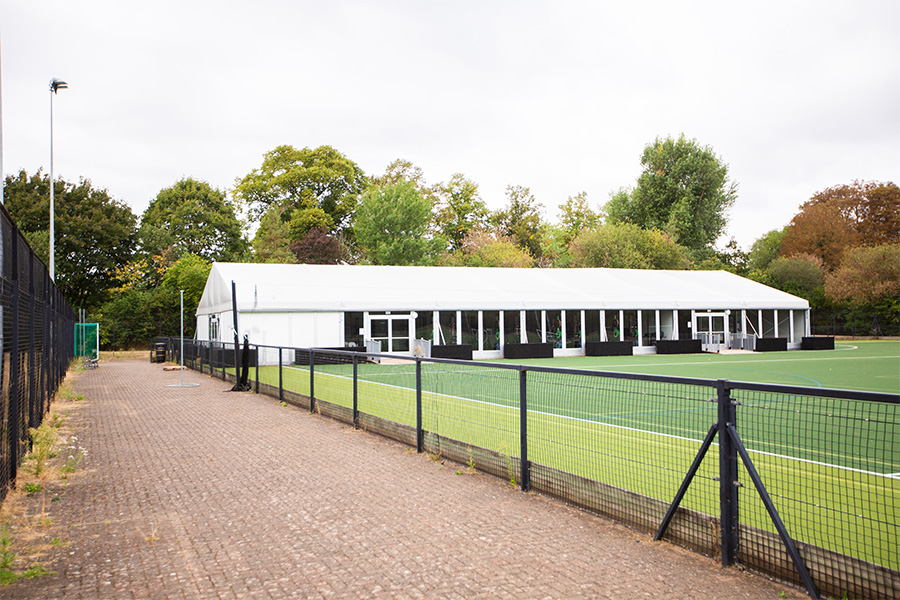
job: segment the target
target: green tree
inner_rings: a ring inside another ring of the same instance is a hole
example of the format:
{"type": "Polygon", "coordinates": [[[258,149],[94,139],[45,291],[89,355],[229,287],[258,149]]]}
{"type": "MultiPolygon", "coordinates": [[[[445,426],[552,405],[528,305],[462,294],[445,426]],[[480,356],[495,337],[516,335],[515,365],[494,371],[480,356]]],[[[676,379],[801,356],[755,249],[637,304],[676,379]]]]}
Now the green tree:
{"type": "Polygon", "coordinates": [[[570,196],[567,201],[560,205],[560,223],[563,234],[561,241],[567,247],[575,238],[585,231],[594,229],[601,225],[603,216],[601,212],[592,210],[588,201],[586,192],[582,192],[574,196],[570,196]]]}
{"type": "Polygon", "coordinates": [[[544,224],[541,214],[542,206],[535,198],[528,187],[508,185],[507,192],[508,203],[505,208],[494,213],[491,218],[499,236],[508,237],[518,246],[527,251],[534,259],[540,259],[544,224]]]}
{"type": "Polygon", "coordinates": [[[508,237],[497,237],[493,232],[483,229],[474,229],[467,232],[459,249],[445,254],[441,263],[450,266],[525,268],[534,267],[535,261],[526,251],[519,247],[508,237]]]}
{"type": "Polygon", "coordinates": [[[786,227],[779,230],[772,230],[764,234],[751,245],[747,260],[749,269],[762,270],[766,269],[773,260],[778,257],[782,246],[782,242],[788,228],[786,227]]]}
{"type": "Polygon", "coordinates": [[[695,140],[688,140],[683,135],[678,138],[656,139],[654,143],[645,147],[641,160],[643,170],[633,191],[629,194],[623,190],[612,197],[606,208],[611,223],[632,223],[644,229],[659,229],[667,232],[679,244],[691,250],[710,249],[724,231],[727,223],[727,212],[737,198],[737,184],[728,179],[728,166],[708,147],[702,146],[695,140]]]}
{"type": "Polygon", "coordinates": [[[237,261],[247,254],[248,244],[242,233],[241,224],[237,217],[234,204],[226,198],[225,193],[212,187],[207,183],[185,178],[162,190],[142,214],[139,235],[143,252],[151,255],[160,254],[168,248],[172,248],[172,259],[176,260],[184,254],[193,254],[210,261],[237,261]]]}
{"type": "Polygon", "coordinates": [[[808,300],[813,308],[821,308],[824,304],[825,268],[820,258],[812,255],[800,254],[789,257],[779,257],[773,260],[766,269],[768,276],[768,284],[788,293],[808,300]]]}
{"type": "Polygon", "coordinates": [[[686,250],[678,245],[666,234],[658,230],[644,230],[633,224],[607,224],[595,230],[586,232],[574,240],[571,246],[572,267],[650,269],[686,269],[690,262],[686,250]]]}
{"type": "MultiPolygon", "coordinates": [[[[116,285],[115,270],[128,262],[134,250],[136,237],[136,217],[127,205],[110,197],[106,190],[94,188],[89,180],[83,178],[76,185],[58,178],[54,183],[55,209],[55,281],[60,290],[72,306],[94,310],[108,298],[108,290],[116,285]]],[[[22,170],[15,176],[6,176],[4,195],[6,208],[20,229],[28,238],[39,258],[49,265],[49,177],[39,171],[31,176],[22,170]]]]}
{"type": "Polygon", "coordinates": [[[290,251],[291,237],[289,225],[281,216],[285,209],[280,205],[274,205],[261,217],[259,225],[252,242],[252,254],[253,262],[287,264],[296,263],[296,256],[290,251]]]}
{"type": "Polygon", "coordinates": [[[315,149],[305,148],[298,150],[288,145],[282,145],[264,155],[262,166],[236,181],[235,193],[249,208],[251,219],[257,219],[277,205],[283,208],[280,213],[282,220],[295,223],[291,231],[293,241],[297,240],[311,228],[324,226],[331,232],[342,232],[349,229],[351,217],[361,194],[366,186],[366,177],[358,165],[330,146],[321,146],[315,149]]]}
{"type": "Polygon", "coordinates": [[[106,349],[147,348],[155,337],[180,335],[181,299],[180,291],[184,290],[185,337],[194,337],[195,323],[194,315],[211,269],[211,263],[196,255],[186,254],[165,270],[158,285],[147,287],[145,283],[147,277],[132,278],[133,282],[112,291],[112,297],[95,312],[94,316],[100,324],[101,345],[106,349]]]}
{"type": "Polygon", "coordinates": [[[364,194],[359,204],[356,215],[355,232],[356,240],[363,254],[373,265],[415,265],[432,264],[443,248],[445,241],[428,235],[432,207],[431,202],[422,196],[413,183],[405,181],[388,187],[373,186],[364,194]]]}
{"type": "Polygon", "coordinates": [[[460,173],[456,173],[451,177],[450,182],[438,184],[436,188],[435,222],[437,231],[448,240],[451,251],[460,249],[468,233],[487,227],[490,212],[485,203],[480,197],[477,184],[466,178],[460,173]]]}

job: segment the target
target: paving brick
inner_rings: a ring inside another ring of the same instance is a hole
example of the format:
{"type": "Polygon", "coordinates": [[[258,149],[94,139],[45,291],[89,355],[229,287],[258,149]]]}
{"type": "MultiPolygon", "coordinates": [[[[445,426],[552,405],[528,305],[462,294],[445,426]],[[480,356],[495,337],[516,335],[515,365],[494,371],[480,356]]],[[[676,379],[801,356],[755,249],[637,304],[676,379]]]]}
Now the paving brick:
{"type": "Polygon", "coordinates": [[[141,360],[118,359],[74,376],[73,388],[86,397],[76,424],[80,443],[89,450],[83,473],[73,480],[52,517],[69,525],[71,545],[47,566],[56,573],[0,588],[0,598],[150,598],[154,599],[407,598],[703,598],[707,600],[749,598],[806,597],[797,590],[739,570],[720,568],[714,560],[665,543],[653,543],[648,536],[537,495],[522,493],[502,480],[479,474],[455,474],[459,466],[432,462],[401,445],[255,394],[227,392],[227,383],[188,371],[183,381],[200,384],[193,388],[166,387],[179,382],[181,374],[141,360]]]}

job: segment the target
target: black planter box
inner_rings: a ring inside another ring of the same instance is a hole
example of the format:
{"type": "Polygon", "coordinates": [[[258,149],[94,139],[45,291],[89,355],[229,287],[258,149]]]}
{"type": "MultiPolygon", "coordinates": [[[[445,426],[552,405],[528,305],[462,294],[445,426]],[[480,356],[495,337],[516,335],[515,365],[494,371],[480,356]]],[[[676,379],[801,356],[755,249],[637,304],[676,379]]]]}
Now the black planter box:
{"type": "Polygon", "coordinates": [[[835,341],[834,337],[817,336],[815,337],[802,337],[801,344],[801,350],[835,350],[834,340],[835,341]]]}
{"type": "Polygon", "coordinates": [[[546,358],[553,358],[553,343],[514,343],[504,345],[503,354],[504,358],[511,359],[546,358]]]}
{"type": "Polygon", "coordinates": [[[436,358],[441,358],[461,360],[472,360],[473,356],[473,346],[470,344],[461,344],[459,345],[432,345],[431,350],[431,357],[436,358]]]}
{"type": "Polygon", "coordinates": [[[633,343],[629,341],[608,341],[606,342],[587,342],[585,345],[585,356],[621,356],[633,354],[633,343]]]}
{"type": "Polygon", "coordinates": [[[679,354],[702,353],[702,341],[699,339],[691,339],[687,340],[657,340],[656,345],[657,354],[679,354]]]}
{"type": "Polygon", "coordinates": [[[755,351],[759,352],[780,351],[787,351],[787,338],[780,337],[776,338],[756,338],[755,351]]]}

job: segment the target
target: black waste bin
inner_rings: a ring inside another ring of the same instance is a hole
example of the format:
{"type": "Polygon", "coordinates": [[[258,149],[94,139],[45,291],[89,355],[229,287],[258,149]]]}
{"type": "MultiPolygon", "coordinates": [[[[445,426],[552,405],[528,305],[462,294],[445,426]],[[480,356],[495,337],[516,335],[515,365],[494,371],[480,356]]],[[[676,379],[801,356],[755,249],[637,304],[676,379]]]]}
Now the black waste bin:
{"type": "Polygon", "coordinates": [[[162,363],[166,362],[166,343],[155,343],[151,352],[151,363],[162,363]]]}

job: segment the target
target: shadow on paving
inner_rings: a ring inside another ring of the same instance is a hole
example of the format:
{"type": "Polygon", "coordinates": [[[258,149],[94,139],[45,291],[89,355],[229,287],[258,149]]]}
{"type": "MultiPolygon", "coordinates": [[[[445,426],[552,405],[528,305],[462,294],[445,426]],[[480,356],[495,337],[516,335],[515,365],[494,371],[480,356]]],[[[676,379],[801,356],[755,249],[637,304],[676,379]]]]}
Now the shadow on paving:
{"type": "Polygon", "coordinates": [[[168,387],[179,382],[182,375],[141,359],[105,360],[98,369],[70,375],[69,384],[85,401],[66,405],[70,428],[88,454],[79,469],[43,508],[59,543],[44,549],[40,559],[50,574],[0,587],[0,598],[640,598],[766,599],[807,597],[794,588],[734,569],[722,569],[715,561],[546,498],[521,492],[502,480],[480,474],[468,474],[464,466],[420,456],[407,447],[251,393],[228,392],[228,383],[188,371],[183,379],[199,387],[168,387]]]}

